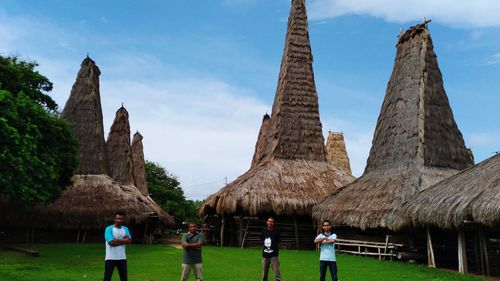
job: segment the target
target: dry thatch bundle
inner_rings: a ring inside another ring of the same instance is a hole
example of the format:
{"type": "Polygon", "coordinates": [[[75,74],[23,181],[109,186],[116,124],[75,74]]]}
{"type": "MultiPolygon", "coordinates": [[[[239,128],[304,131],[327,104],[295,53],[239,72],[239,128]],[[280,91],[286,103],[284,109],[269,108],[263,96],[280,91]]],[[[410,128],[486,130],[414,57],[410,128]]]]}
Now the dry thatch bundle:
{"type": "Polygon", "coordinates": [[[404,206],[403,210],[411,219],[414,225],[434,225],[443,228],[459,228],[467,221],[471,221],[492,227],[500,225],[500,153],[472,167],[467,169],[432,186],[412,197],[404,206]]]}
{"type": "Polygon", "coordinates": [[[160,209],[151,199],[146,197],[138,191],[136,187],[132,185],[119,185],[106,175],[76,175],[73,177],[74,185],[66,190],[61,197],[51,204],[37,210],[40,217],[36,224],[41,225],[47,225],[54,228],[61,229],[99,229],[108,226],[117,210],[123,210],[129,223],[138,223],[145,222],[149,217],[158,215],[163,222],[170,225],[174,224],[172,217],[160,209]]]}
{"type": "Polygon", "coordinates": [[[349,158],[346,149],[343,133],[338,133],[330,131],[327,139],[326,146],[327,153],[328,159],[333,166],[343,171],[347,174],[352,175],[349,158]]]}
{"type": "Polygon", "coordinates": [[[79,155],[80,165],[75,173],[82,174],[107,174],[106,148],[104,140],[103,115],[102,112],[99,88],[99,79],[100,71],[93,60],[87,57],[82,63],[75,82],[72,88],[71,93],[62,113],[62,117],[69,121],[73,126],[72,131],[74,135],[79,142],[79,155]]]}
{"type": "Polygon", "coordinates": [[[127,111],[123,106],[117,110],[115,118],[110,130],[106,143],[108,164],[110,175],[114,180],[121,184],[128,185],[134,185],[134,166],[132,158],[132,151],[130,143],[130,133],[129,116],[127,111]]]}
{"type": "Polygon", "coordinates": [[[473,164],[469,153],[464,144],[463,138],[454,120],[443,86],[442,78],[434,51],[431,38],[426,24],[420,24],[411,28],[399,38],[395,63],[377,124],[371,149],[364,174],[354,182],[317,205],[313,210],[313,217],[318,220],[329,219],[334,223],[363,229],[380,227],[396,230],[410,222],[402,216],[401,205],[414,194],[447,177],[473,164]]]}
{"type": "Polygon", "coordinates": [[[147,184],[145,166],[145,162],[143,150],[143,145],[142,141],[143,137],[139,132],[136,132],[133,137],[131,147],[132,151],[132,155],[134,167],[134,177],[136,186],[145,196],[149,195],[147,184]]]}
{"type": "Polygon", "coordinates": [[[331,166],[327,160],[321,123],[319,118],[318,99],[315,86],[312,65],[312,56],[308,32],[306,9],[304,0],[293,0],[288,21],[288,28],[277,88],[271,116],[266,115],[263,120],[250,170],[208,198],[199,210],[201,214],[218,213],[218,214],[245,213],[256,215],[262,213],[273,212],[278,215],[310,215],[312,206],[325,196],[353,180],[351,176],[331,166]]]}

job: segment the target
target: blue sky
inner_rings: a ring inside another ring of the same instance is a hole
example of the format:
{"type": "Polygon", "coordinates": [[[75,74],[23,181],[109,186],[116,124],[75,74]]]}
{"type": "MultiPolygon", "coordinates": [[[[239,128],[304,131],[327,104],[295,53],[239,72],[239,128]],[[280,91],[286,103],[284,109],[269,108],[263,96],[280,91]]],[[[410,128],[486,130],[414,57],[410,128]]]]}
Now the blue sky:
{"type": "MultiPolygon", "coordinates": [[[[233,0],[129,1],[3,0],[0,5],[0,53],[38,61],[40,71],[55,83],[52,96],[63,109],[81,63],[88,52],[101,69],[101,95],[106,136],[116,111],[123,102],[129,112],[131,129],[143,133],[146,159],[157,162],[179,177],[189,199],[203,199],[223,186],[225,176],[230,182],[249,168],[263,113],[271,111],[284,43],[290,0],[233,0]]],[[[477,163],[500,150],[500,16],[500,2],[489,0],[466,1],[448,0],[391,1],[387,0],[309,0],[307,4],[316,83],[319,97],[321,119],[325,135],[330,130],[344,132],[354,174],[359,177],[364,170],[375,126],[395,58],[397,36],[400,29],[422,22],[424,16],[433,20],[429,26],[447,94],[457,123],[468,147],[472,147],[477,163]]]]}

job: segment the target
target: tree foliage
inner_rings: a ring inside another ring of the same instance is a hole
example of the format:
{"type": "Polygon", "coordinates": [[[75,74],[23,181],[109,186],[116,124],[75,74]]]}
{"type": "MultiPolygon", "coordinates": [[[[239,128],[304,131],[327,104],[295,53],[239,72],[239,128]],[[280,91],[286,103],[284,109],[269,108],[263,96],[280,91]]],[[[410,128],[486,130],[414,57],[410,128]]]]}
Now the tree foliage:
{"type": "Polygon", "coordinates": [[[150,195],[155,201],[161,207],[171,215],[173,216],[177,223],[181,223],[183,221],[196,219],[196,210],[202,202],[198,201],[187,200],[176,176],[168,173],[165,168],[162,167],[157,163],[146,161],[145,165],[148,188],[150,195]]]}
{"type": "Polygon", "coordinates": [[[25,61],[20,60],[16,57],[6,57],[0,56],[0,89],[7,91],[13,94],[17,94],[22,92],[26,95],[33,101],[51,111],[55,111],[57,108],[56,102],[47,94],[44,92],[50,92],[53,87],[52,81],[51,83],[48,78],[42,75],[34,69],[39,65],[35,62],[25,61]]]}
{"type": "Polygon", "coordinates": [[[53,111],[57,108],[57,104],[47,95],[40,91],[52,89],[50,80],[33,70],[37,63],[29,63],[10,58],[0,57],[0,195],[6,196],[9,200],[19,202],[26,206],[49,202],[57,198],[70,183],[70,179],[77,164],[77,143],[71,134],[69,124],[61,118],[57,117],[53,111]]]}

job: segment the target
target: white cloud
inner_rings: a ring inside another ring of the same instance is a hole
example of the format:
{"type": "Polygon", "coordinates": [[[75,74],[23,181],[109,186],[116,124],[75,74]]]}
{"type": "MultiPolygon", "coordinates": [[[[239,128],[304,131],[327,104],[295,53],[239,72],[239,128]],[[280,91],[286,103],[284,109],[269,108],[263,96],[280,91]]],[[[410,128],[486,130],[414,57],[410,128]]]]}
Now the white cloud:
{"type": "Polygon", "coordinates": [[[500,64],[500,53],[496,53],[498,54],[495,54],[486,59],[486,64],[489,65],[500,64]]]}
{"type": "Polygon", "coordinates": [[[426,17],[445,25],[457,27],[500,27],[500,2],[493,0],[477,0],[473,1],[465,0],[402,0],[398,1],[388,0],[316,0],[311,3],[309,10],[309,18],[313,20],[320,20],[350,14],[375,16],[390,22],[402,23],[412,21],[421,21],[426,17]]]}

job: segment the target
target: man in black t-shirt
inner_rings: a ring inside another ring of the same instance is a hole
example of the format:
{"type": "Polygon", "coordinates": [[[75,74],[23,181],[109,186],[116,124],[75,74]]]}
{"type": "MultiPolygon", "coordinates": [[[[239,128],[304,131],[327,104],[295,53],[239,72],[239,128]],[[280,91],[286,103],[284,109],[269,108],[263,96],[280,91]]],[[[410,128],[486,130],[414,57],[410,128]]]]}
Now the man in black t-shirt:
{"type": "Polygon", "coordinates": [[[269,217],[266,222],[267,226],[263,231],[261,237],[261,242],[263,243],[262,274],[262,281],[268,281],[268,275],[269,267],[271,267],[274,273],[276,281],[281,281],[281,275],[279,269],[279,262],[278,258],[279,254],[279,245],[281,241],[280,232],[275,229],[275,221],[273,217],[269,217]]]}

